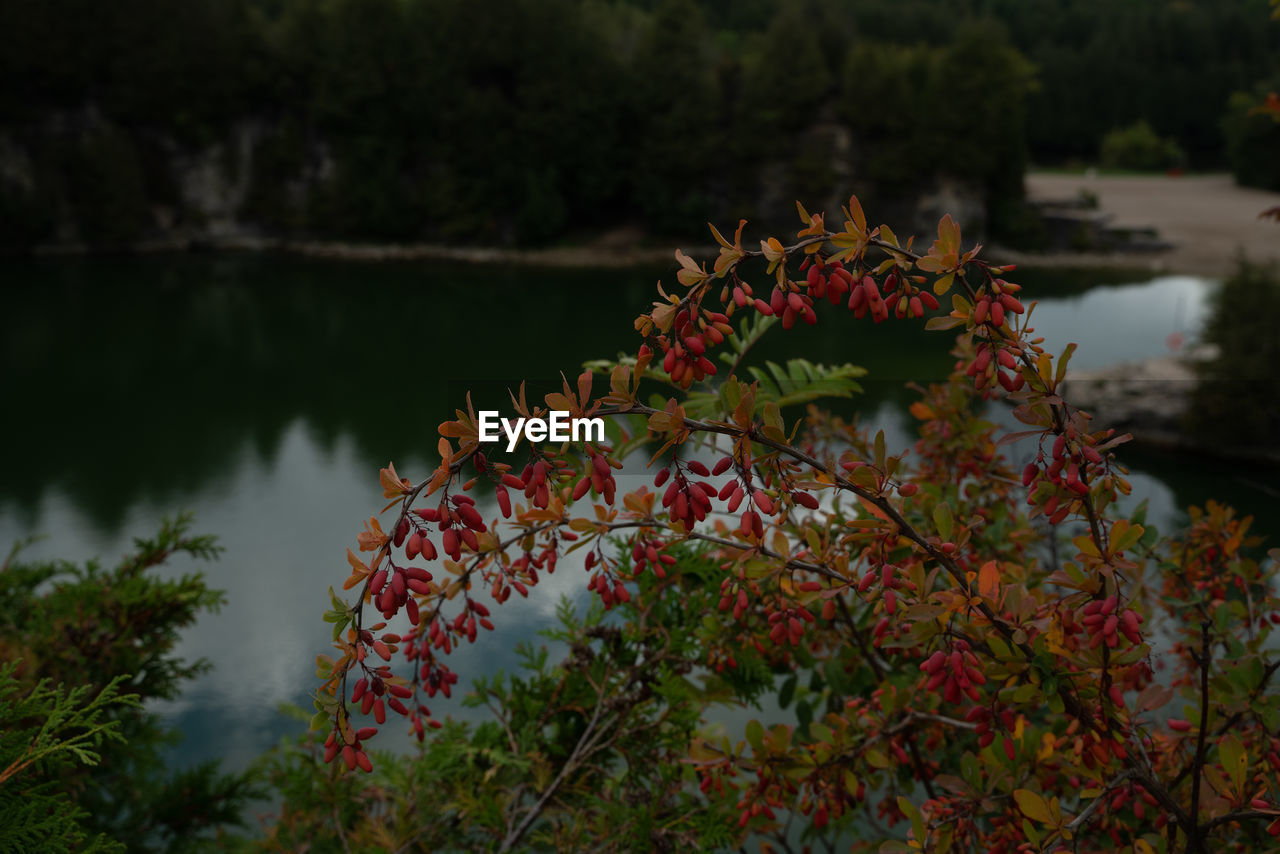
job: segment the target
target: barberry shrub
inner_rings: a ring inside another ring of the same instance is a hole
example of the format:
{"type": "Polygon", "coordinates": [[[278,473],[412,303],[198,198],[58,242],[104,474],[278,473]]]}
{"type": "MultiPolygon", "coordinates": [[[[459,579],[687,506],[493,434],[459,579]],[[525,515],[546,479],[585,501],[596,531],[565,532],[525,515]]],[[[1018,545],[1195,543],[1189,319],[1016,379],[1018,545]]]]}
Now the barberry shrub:
{"type": "MultiPolygon", "coordinates": [[[[1280,659],[1274,650],[1276,552],[1261,560],[1247,520],[1216,504],[1194,510],[1189,529],[1163,539],[1127,501],[1130,485],[1115,450],[1125,441],[1058,394],[1074,347],[1046,353],[1012,269],[985,262],[948,215],[927,252],[868,221],[853,197],[837,231],[799,206],[802,227],[792,242],[767,237],[755,250],[712,229],[720,249],[710,269],[677,252],[679,291],[666,291],[634,325],[640,337],[633,354],[598,364],[531,405],[522,386],[511,397],[517,417],[538,417],[550,410],[610,420],[607,442],[481,446],[471,405],[439,428],[440,465],[416,482],[384,468],[387,524],[372,516],[348,556],[350,602],[331,592],[334,655],[319,657],[315,752],[353,787],[374,767],[366,746],[390,716],[401,716],[432,759],[460,743],[430,708],[459,681],[449,654],[494,627],[503,601],[530,595],[551,572],[577,572],[605,610],[643,603],[657,591],[691,589],[701,566],[681,550],[697,546],[714,566],[715,607],[692,604],[672,633],[702,634],[695,674],[710,686],[761,659],[777,674],[785,720],[747,723],[740,732],[697,731],[668,762],[706,813],[725,818],[733,846],[748,836],[885,851],[1274,851],[1280,828],[1280,697],[1270,687],[1280,659]],[[806,362],[750,367],[749,351],[765,332],[797,335],[825,314],[824,323],[919,323],[957,336],[951,380],[918,390],[919,440],[903,451],[815,404],[823,394],[851,394],[859,371],[806,362]],[[1005,402],[1026,429],[1008,435],[978,415],[978,402],[1005,402]],[[622,490],[617,473],[633,453],[649,469],[638,489],[622,490]],[[485,518],[474,496],[491,488],[500,518],[485,518]],[[386,622],[403,613],[409,628],[391,633],[386,622]]],[[[449,826],[461,834],[499,818],[501,846],[555,844],[556,834],[520,837],[554,804],[600,714],[633,690],[596,676],[585,698],[550,703],[573,718],[566,760],[530,777],[501,771],[529,748],[517,734],[485,761],[486,798],[453,804],[449,826]]],[[[600,762],[597,800],[579,825],[595,847],[626,848],[608,804],[609,785],[634,769],[621,750],[622,764],[600,762]]],[[[413,847],[437,819],[425,812],[406,825],[383,826],[387,848],[413,847]]],[[[609,740],[643,735],[647,718],[610,717],[609,740]]],[[[635,814],[661,816],[670,802],[633,797],[635,814]]],[[[623,620],[646,626],[643,607],[623,620]]],[[[347,813],[331,812],[337,834],[347,813]]]]}

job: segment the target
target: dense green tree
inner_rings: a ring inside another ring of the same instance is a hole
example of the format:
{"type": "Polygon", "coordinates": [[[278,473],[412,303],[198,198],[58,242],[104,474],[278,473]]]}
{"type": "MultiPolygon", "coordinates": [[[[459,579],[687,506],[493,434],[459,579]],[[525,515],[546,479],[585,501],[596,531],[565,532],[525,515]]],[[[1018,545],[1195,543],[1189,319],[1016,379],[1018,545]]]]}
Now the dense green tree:
{"type": "Polygon", "coordinates": [[[724,133],[714,120],[719,95],[717,78],[711,73],[711,47],[704,17],[692,0],[665,0],[656,11],[653,22],[631,67],[634,110],[632,139],[635,145],[634,166],[630,171],[633,197],[642,214],[659,231],[674,232],[691,228],[706,217],[706,211],[712,209],[709,180],[724,133]]]}
{"type": "Polygon", "coordinates": [[[1280,430],[1280,376],[1274,367],[1280,363],[1280,337],[1274,332],[1280,320],[1280,274],[1274,266],[1267,267],[1241,259],[1234,272],[1213,295],[1213,307],[1202,337],[1215,349],[1215,356],[1201,367],[1201,378],[1188,411],[1190,426],[1202,440],[1214,447],[1267,447],[1280,430]]]}
{"type": "Polygon", "coordinates": [[[1250,92],[1236,92],[1230,100],[1222,124],[1227,143],[1228,161],[1237,182],[1242,185],[1280,191],[1280,112],[1261,108],[1280,88],[1280,75],[1270,81],[1270,85],[1259,85],[1250,92]]]}

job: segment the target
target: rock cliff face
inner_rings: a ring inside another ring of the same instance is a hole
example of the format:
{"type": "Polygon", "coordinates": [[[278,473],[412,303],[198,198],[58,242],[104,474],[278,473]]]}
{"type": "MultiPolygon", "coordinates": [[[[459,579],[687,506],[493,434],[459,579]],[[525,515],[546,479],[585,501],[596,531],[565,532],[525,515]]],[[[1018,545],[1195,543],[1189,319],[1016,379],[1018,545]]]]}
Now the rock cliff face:
{"type": "MultiPolygon", "coordinates": [[[[254,230],[241,221],[241,215],[254,180],[254,153],[263,136],[263,123],[255,121],[240,122],[232,129],[231,138],[194,150],[185,150],[175,145],[170,148],[170,168],[177,182],[181,209],[195,225],[186,236],[190,239],[220,242],[249,236],[254,230]]],[[[164,227],[158,216],[157,226],[164,227]]]]}
{"type": "Polygon", "coordinates": [[[180,248],[193,245],[233,246],[261,241],[265,231],[244,214],[255,179],[255,157],[267,129],[264,121],[248,120],[235,123],[222,138],[181,140],[168,131],[144,128],[124,129],[90,106],[81,110],[52,113],[37,123],[0,128],[0,249],[64,252],[119,249],[180,248]]]}
{"type": "Polygon", "coordinates": [[[1117,365],[1097,371],[1072,371],[1067,375],[1064,393],[1073,403],[1094,416],[1096,422],[1133,434],[1136,440],[1163,447],[1178,447],[1188,443],[1183,430],[1184,417],[1196,384],[1194,362],[1184,357],[1163,356],[1134,363],[1117,365]]]}
{"type": "Polygon", "coordinates": [[[1070,371],[1066,377],[1063,394],[1071,403],[1094,416],[1094,422],[1132,435],[1135,442],[1161,449],[1184,449],[1215,456],[1280,464],[1280,454],[1270,447],[1242,447],[1210,445],[1196,439],[1187,429],[1187,417],[1198,382],[1197,364],[1213,360],[1216,348],[1204,345],[1188,353],[1177,356],[1163,356],[1093,371],[1070,371]]]}
{"type": "MultiPolygon", "coordinates": [[[[170,130],[120,127],[93,107],[50,114],[34,124],[0,127],[0,250],[59,252],[193,247],[254,248],[282,240],[307,241],[316,239],[306,213],[333,194],[331,179],[341,168],[322,139],[298,138],[295,132],[258,117],[235,122],[218,137],[193,134],[183,140],[170,130]]],[[[789,231],[796,224],[794,200],[803,199],[811,210],[827,210],[839,228],[838,210],[852,192],[874,196],[877,217],[910,226],[921,240],[933,237],[937,220],[947,211],[959,219],[967,239],[980,239],[986,227],[985,200],[979,191],[952,178],[923,179],[905,199],[878,192],[873,177],[859,172],[857,139],[847,126],[825,118],[795,137],[794,149],[760,167],[750,217],[757,226],[789,231]]],[[[708,210],[707,220],[734,215],[708,210]]],[[[347,236],[328,228],[325,238],[347,236]]],[[[433,234],[429,223],[422,224],[422,235],[433,234]]]]}

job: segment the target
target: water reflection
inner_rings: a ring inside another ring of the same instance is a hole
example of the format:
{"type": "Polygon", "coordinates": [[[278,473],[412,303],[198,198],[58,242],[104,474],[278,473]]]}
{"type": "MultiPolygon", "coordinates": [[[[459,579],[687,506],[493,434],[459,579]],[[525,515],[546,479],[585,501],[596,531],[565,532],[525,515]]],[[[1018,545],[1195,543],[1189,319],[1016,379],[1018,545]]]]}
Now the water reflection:
{"type": "MultiPolygon", "coordinates": [[[[228,607],[186,632],[180,653],[211,658],[216,668],[163,711],[189,734],[181,762],[221,756],[238,768],[297,725],[273,712],[282,700],[308,705],[312,657],[325,649],[326,588],[345,577],[344,553],[363,519],[382,504],[376,471],[391,458],[406,475],[419,477],[429,469],[436,427],[473,390],[477,406],[507,409],[506,389],[523,377],[532,380],[531,396],[559,385],[558,374],[626,345],[633,317],[650,304],[658,271],[523,271],[423,265],[362,266],[262,257],[186,257],[10,263],[0,339],[0,384],[8,410],[0,452],[0,544],[37,532],[50,537],[32,548],[34,556],[113,559],[129,550],[131,536],[152,534],[161,516],[194,510],[199,531],[217,533],[228,551],[209,571],[213,585],[228,591],[228,607]]],[[[1081,343],[1078,366],[1158,354],[1174,321],[1193,331],[1204,309],[1205,281],[1180,277],[1089,290],[1087,280],[1046,277],[1039,291],[1031,274],[1023,277],[1030,293],[1044,293],[1035,324],[1057,351],[1070,339],[1081,343]]],[[[810,360],[868,366],[867,397],[848,406],[900,448],[914,437],[907,380],[942,380],[950,368],[950,337],[896,324],[876,326],[830,315],[805,332],[810,360]]],[[[1175,461],[1135,456],[1135,489],[1152,498],[1151,519],[1165,531],[1181,519],[1182,507],[1219,493],[1270,519],[1280,518],[1277,500],[1237,479],[1250,473],[1226,468],[1188,472],[1175,461]]],[[[464,674],[515,668],[514,643],[550,623],[561,592],[583,601],[580,576],[568,559],[533,598],[504,607],[503,631],[456,655],[464,674]]],[[[757,359],[794,356],[794,340],[780,335],[760,346],[757,359]]],[[[192,565],[177,563],[165,571],[179,575],[192,565]]]]}
{"type": "Polygon", "coordinates": [[[1079,345],[1070,365],[1076,369],[1095,369],[1121,362],[1137,361],[1168,352],[1166,337],[1176,332],[1193,339],[1208,312],[1209,286],[1203,278],[1184,276],[1161,276],[1148,282],[1098,288],[1072,297],[1042,300],[1033,317],[1033,326],[1046,337],[1045,347],[1056,355],[1071,341],[1079,345]]]}

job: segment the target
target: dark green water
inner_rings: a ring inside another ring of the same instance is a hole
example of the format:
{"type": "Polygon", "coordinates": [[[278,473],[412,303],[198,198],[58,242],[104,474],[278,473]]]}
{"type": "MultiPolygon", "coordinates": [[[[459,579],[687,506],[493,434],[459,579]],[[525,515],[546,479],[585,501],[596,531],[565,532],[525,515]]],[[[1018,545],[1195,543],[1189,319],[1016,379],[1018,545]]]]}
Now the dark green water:
{"type": "MultiPolygon", "coordinates": [[[[182,654],[209,657],[216,669],[163,711],[189,736],[174,761],[221,757],[237,768],[297,726],[274,712],[281,701],[309,706],[313,656],[326,649],[326,590],[346,577],[345,552],[366,518],[383,504],[376,471],[390,459],[411,479],[427,472],[438,426],[472,389],[477,406],[507,410],[506,389],[529,379],[531,396],[558,387],[561,370],[572,378],[583,361],[635,348],[632,319],[654,299],[653,283],[671,271],[559,271],[422,264],[366,265],[259,256],[188,256],[5,262],[0,319],[0,386],[5,412],[0,457],[0,545],[36,533],[47,537],[30,549],[34,556],[112,559],[128,551],[132,536],[151,534],[162,516],[194,510],[199,531],[217,534],[228,551],[209,573],[230,604],[186,634],[182,654]]],[[[1169,331],[1194,332],[1210,282],[1178,276],[1136,283],[1026,274],[1027,293],[1043,295],[1037,326],[1057,351],[1070,340],[1082,344],[1075,364],[1085,367],[1159,354],[1169,331]]],[[[861,363],[872,371],[860,409],[866,423],[885,428],[891,447],[910,441],[907,380],[941,380],[950,368],[950,337],[892,323],[879,327],[831,313],[821,323],[762,345],[759,357],[785,358],[802,350],[812,361],[861,363]]],[[[1280,503],[1275,474],[1135,453],[1135,489],[1151,502],[1151,520],[1166,531],[1182,521],[1184,506],[1216,496],[1233,502],[1277,531],[1280,503]]],[[[514,643],[550,623],[560,593],[582,598],[582,580],[566,563],[532,599],[504,607],[503,631],[455,655],[458,670],[474,674],[512,666],[514,643]]],[[[623,475],[620,487],[635,487],[642,474],[623,475]]]]}

